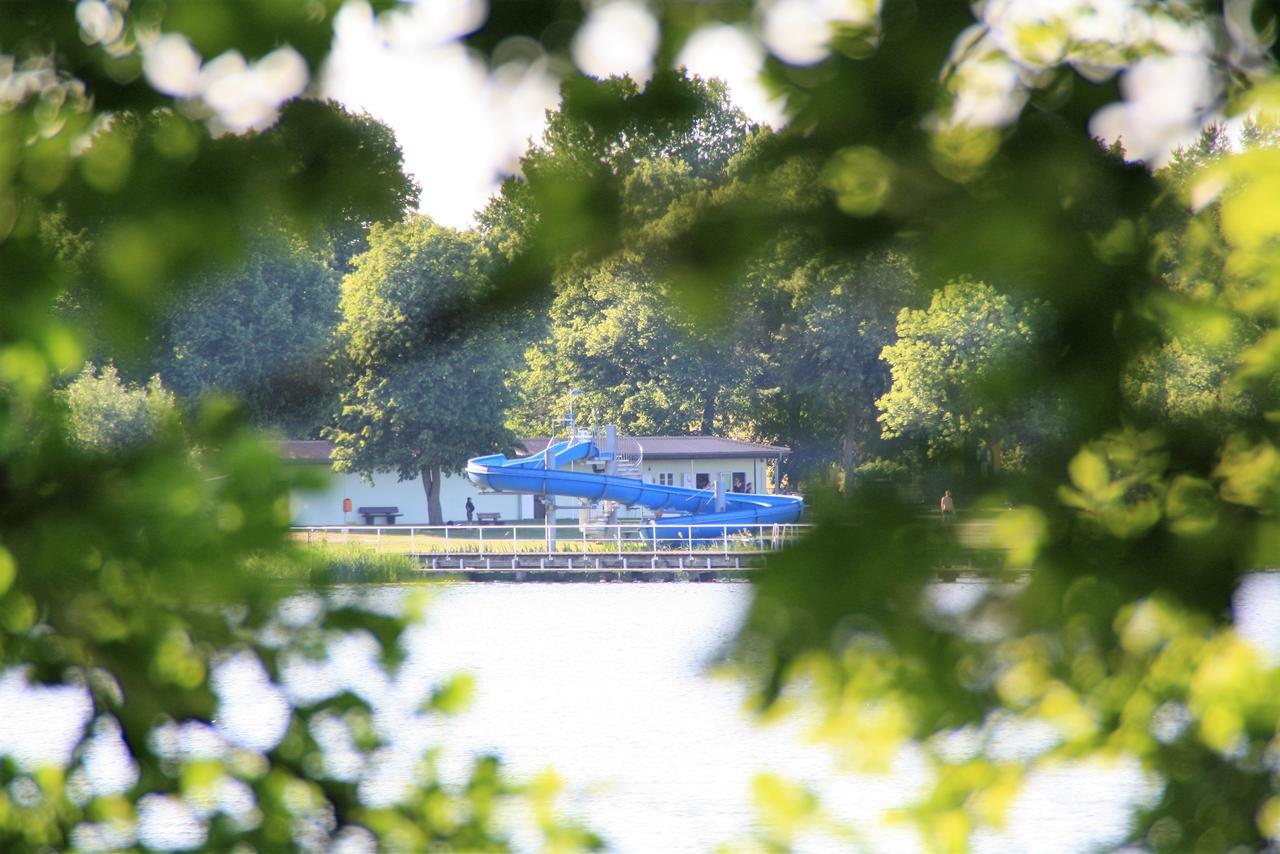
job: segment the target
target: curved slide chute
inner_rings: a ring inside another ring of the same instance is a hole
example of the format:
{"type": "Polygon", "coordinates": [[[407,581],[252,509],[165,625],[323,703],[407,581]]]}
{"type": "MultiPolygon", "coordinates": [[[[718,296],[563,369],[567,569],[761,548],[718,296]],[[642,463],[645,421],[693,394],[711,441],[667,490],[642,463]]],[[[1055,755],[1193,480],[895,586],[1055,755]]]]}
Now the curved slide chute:
{"type": "Polygon", "coordinates": [[[710,490],[652,484],[630,477],[565,470],[559,467],[576,461],[608,457],[590,440],[569,440],[550,444],[545,450],[526,457],[510,458],[500,454],[477,457],[469,461],[466,470],[467,477],[479,487],[499,492],[562,496],[644,507],[665,514],[652,520],[645,528],[646,535],[656,540],[712,539],[759,525],[796,522],[803,511],[803,499],[797,496],[737,493],[725,493],[721,510],[716,510],[716,495],[710,490]]]}

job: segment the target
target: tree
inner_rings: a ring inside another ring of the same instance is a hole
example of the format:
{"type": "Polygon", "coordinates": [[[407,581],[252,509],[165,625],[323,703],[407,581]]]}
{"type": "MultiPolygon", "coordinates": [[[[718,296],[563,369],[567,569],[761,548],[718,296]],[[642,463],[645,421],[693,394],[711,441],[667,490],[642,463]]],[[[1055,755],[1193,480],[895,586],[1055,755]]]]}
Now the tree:
{"type": "Polygon", "coordinates": [[[264,238],[252,245],[239,268],[206,276],[164,310],[152,364],[174,391],[192,404],[210,393],[233,395],[242,400],[253,424],[297,438],[314,437],[329,419],[337,397],[325,365],[338,321],[339,277],[304,244],[283,237],[264,238]]]}
{"type": "Polygon", "coordinates": [[[762,266],[762,289],[777,290],[789,298],[783,317],[772,328],[768,362],[752,412],[755,429],[774,441],[787,443],[794,449],[787,466],[796,475],[816,474],[833,465],[839,467],[842,482],[851,487],[854,472],[879,444],[880,430],[874,402],[889,389],[889,371],[879,354],[894,338],[894,319],[902,306],[913,302],[917,279],[907,256],[893,250],[870,253],[858,261],[833,259],[816,253],[813,239],[792,238],[778,242],[775,256],[762,266]]]}
{"type": "MultiPolygon", "coordinates": [[[[1221,206],[1214,197],[1224,189],[1219,176],[1228,168],[1235,145],[1223,125],[1215,124],[1204,129],[1194,144],[1174,150],[1168,165],[1154,173],[1162,190],[1152,209],[1154,255],[1164,288],[1163,296],[1150,307],[1160,318],[1160,332],[1134,360],[1122,381],[1125,390],[1143,416],[1175,429],[1220,432],[1257,404],[1250,392],[1234,378],[1242,352],[1256,345],[1265,327],[1232,309],[1232,272],[1227,268],[1232,247],[1222,231],[1221,206]]],[[[1274,129],[1248,121],[1242,126],[1240,147],[1250,150],[1277,147],[1274,129]]]]}
{"type": "Polygon", "coordinates": [[[338,361],[345,375],[339,413],[326,435],[335,442],[334,468],[368,474],[380,470],[397,472],[401,480],[420,477],[427,499],[430,524],[443,524],[439,493],[442,474],[461,471],[469,457],[508,448],[513,438],[503,425],[507,396],[504,378],[514,354],[504,339],[506,319],[483,314],[488,287],[485,252],[478,239],[415,217],[393,227],[371,229],[369,250],[356,259],[354,271],[343,280],[338,361]]]}
{"type": "Polygon", "coordinates": [[[303,202],[312,206],[311,215],[323,224],[324,240],[331,254],[331,265],[340,275],[350,271],[352,259],[367,249],[366,234],[373,223],[393,224],[416,209],[421,189],[404,172],[403,153],[390,127],[366,114],[352,114],[336,102],[300,100],[289,103],[266,136],[284,150],[285,167],[292,172],[309,174],[314,182],[314,198],[303,202]],[[364,174],[364,183],[353,186],[353,193],[335,198],[324,188],[343,181],[343,175],[354,159],[364,174]]]}
{"type": "Polygon", "coordinates": [[[526,369],[513,380],[522,397],[512,416],[516,429],[541,432],[563,405],[566,391],[575,387],[585,394],[579,406],[589,406],[596,416],[633,434],[682,435],[693,433],[709,434],[727,422],[721,407],[732,398],[735,388],[751,380],[750,354],[742,354],[733,323],[704,325],[669,299],[668,290],[638,258],[618,256],[577,276],[567,276],[560,282],[550,313],[549,338],[533,346],[526,357],[526,369]]]}
{"type": "Polygon", "coordinates": [[[927,309],[902,309],[897,318],[896,341],[883,349],[881,357],[889,366],[892,377],[890,389],[877,401],[884,436],[893,437],[915,434],[924,436],[932,452],[986,449],[998,466],[1003,442],[1036,425],[1027,418],[1029,408],[1042,413],[1046,404],[1028,405],[1027,389],[1018,381],[1029,360],[1034,359],[1041,331],[1048,320],[1043,305],[1021,303],[983,283],[961,280],[935,292],[927,309]]]}
{"type": "Polygon", "coordinates": [[[642,174],[648,170],[674,170],[689,180],[714,183],[724,178],[729,162],[755,128],[732,103],[723,84],[687,77],[682,71],[662,70],[643,89],[627,77],[600,81],[576,77],[562,86],[560,108],[549,113],[543,137],[521,160],[519,175],[505,180],[498,196],[480,216],[481,228],[508,258],[518,258],[531,269],[563,270],[568,263],[595,263],[620,248],[638,184],[647,183],[642,174]],[[622,195],[632,195],[632,203],[622,201],[622,195]]]}
{"type": "Polygon", "coordinates": [[[525,370],[511,380],[518,397],[510,419],[514,429],[540,434],[556,414],[569,387],[583,389],[598,416],[635,433],[710,433],[731,424],[737,391],[749,382],[756,355],[741,347],[750,311],[731,318],[706,303],[678,303],[682,289],[669,285],[681,270],[669,261],[668,243],[696,198],[730,180],[730,163],[754,128],[729,100],[724,86],[667,70],[641,91],[632,80],[576,81],[564,88],[561,108],[551,114],[542,141],[521,161],[521,177],[510,179],[480,219],[487,240],[519,271],[548,234],[557,241],[549,259],[551,291],[544,310],[548,320],[543,338],[529,345],[525,370]],[[554,205],[579,204],[565,193],[606,192],[612,224],[598,208],[580,222],[582,233],[573,236],[574,223],[554,216],[554,205]],[[652,114],[654,102],[668,102],[677,108],[652,114]],[[556,226],[546,233],[543,216],[551,216],[556,226]],[[603,228],[598,240],[587,232],[603,228]]]}
{"type": "Polygon", "coordinates": [[[103,452],[116,452],[145,443],[167,425],[176,422],[177,412],[174,395],[164,388],[157,374],[145,387],[131,386],[122,382],[114,365],[107,365],[99,371],[93,364],[87,364],[65,391],[69,412],[68,429],[73,440],[84,447],[103,452]]]}

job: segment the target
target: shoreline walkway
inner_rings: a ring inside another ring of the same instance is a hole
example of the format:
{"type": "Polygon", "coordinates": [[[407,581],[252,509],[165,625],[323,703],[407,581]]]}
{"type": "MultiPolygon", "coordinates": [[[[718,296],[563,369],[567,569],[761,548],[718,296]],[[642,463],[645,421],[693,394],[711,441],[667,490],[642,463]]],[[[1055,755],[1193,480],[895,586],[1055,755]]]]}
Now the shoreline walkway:
{"type": "MultiPolygon", "coordinates": [[[[812,526],[798,523],[758,525],[747,531],[728,527],[719,538],[652,542],[644,537],[639,524],[563,524],[556,526],[554,538],[548,538],[545,524],[518,523],[509,525],[361,525],[294,527],[293,534],[298,541],[314,544],[362,546],[381,553],[402,554],[419,564],[424,580],[523,582],[710,582],[746,580],[763,566],[766,558],[801,539],[812,526]]],[[[967,561],[939,567],[939,580],[1006,579],[1022,575],[1017,571],[978,566],[967,561]]],[[[957,539],[970,555],[982,549],[989,537],[989,521],[966,522],[957,539]]]]}

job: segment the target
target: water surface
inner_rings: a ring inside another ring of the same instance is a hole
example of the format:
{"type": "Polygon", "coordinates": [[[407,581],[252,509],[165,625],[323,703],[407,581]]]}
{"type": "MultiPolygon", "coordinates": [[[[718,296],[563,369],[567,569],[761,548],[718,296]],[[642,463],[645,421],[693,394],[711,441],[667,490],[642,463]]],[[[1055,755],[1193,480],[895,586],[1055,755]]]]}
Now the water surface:
{"type": "MultiPolygon", "coordinates": [[[[329,771],[360,780],[362,793],[371,802],[395,799],[413,779],[417,759],[427,748],[444,745],[443,772],[461,780],[474,754],[500,753],[511,775],[526,779],[551,766],[568,783],[567,811],[603,834],[615,851],[707,851],[742,838],[754,825],[749,783],[762,770],[801,780],[820,793],[833,816],[853,824],[865,845],[880,852],[922,850],[913,830],[886,817],[921,794],[930,777],[918,754],[904,750],[887,775],[854,774],[839,766],[828,749],[809,742],[799,721],[761,728],[744,712],[744,686],[708,675],[707,665],[733,636],[750,601],[747,584],[480,584],[431,587],[434,602],[404,636],[408,654],[400,673],[390,680],[376,667],[373,642],[355,635],[331,647],[327,663],[293,665],[281,690],[269,685],[255,663],[234,660],[219,671],[220,726],[244,744],[265,749],[278,738],[284,722],[285,692],[297,702],[349,687],[368,699],[391,746],[366,768],[353,753],[334,752],[329,771]],[[474,675],[478,689],[472,707],[459,717],[441,720],[413,714],[433,686],[459,671],[474,675]]],[[[1001,833],[982,833],[974,842],[981,852],[1074,852],[1113,845],[1122,837],[1129,808],[1158,791],[1131,765],[1066,766],[1032,776],[1001,833]]],[[[86,696],[74,688],[30,689],[14,670],[0,676],[0,750],[29,767],[66,760],[89,711],[86,696]]],[[[1280,575],[1262,575],[1245,580],[1235,606],[1239,630],[1275,662],[1280,660],[1280,575]]],[[[151,817],[141,836],[177,847],[200,844],[190,813],[159,799],[142,812],[151,817]]],[[[96,741],[90,785],[99,791],[121,790],[131,781],[127,758],[109,731],[96,741]]],[[[1052,734],[1025,728],[1004,730],[994,746],[999,758],[1014,761],[1045,748],[1052,734]]],[[[390,587],[338,595],[372,596],[384,609],[399,610],[423,587],[390,587]]],[[[319,602],[302,596],[284,608],[284,631],[313,619],[319,602]]],[[[978,592],[973,584],[936,586],[932,596],[943,603],[958,603],[978,592]]],[[[847,851],[850,842],[815,836],[803,840],[803,851],[847,851]]],[[[209,734],[190,730],[168,736],[197,752],[209,734]]],[[[520,834],[516,839],[532,849],[537,840],[520,834]]]]}

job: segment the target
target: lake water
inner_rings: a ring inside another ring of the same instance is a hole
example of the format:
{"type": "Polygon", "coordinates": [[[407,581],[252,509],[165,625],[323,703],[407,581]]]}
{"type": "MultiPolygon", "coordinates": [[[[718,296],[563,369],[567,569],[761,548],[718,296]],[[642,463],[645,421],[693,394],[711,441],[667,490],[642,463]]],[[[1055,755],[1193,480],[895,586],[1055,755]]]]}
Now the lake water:
{"type": "MultiPolygon", "coordinates": [[[[895,852],[921,849],[912,829],[886,820],[886,811],[911,802],[929,782],[921,757],[906,750],[887,775],[857,775],[841,769],[828,750],[807,740],[800,722],[760,728],[744,713],[742,685],[707,675],[707,663],[730,640],[749,602],[749,585],[723,584],[465,584],[435,589],[425,619],[407,632],[408,657],[397,678],[387,681],[371,663],[373,647],[357,638],[331,648],[328,663],[293,667],[283,689],[294,698],[324,695],[339,687],[353,688],[375,704],[379,726],[393,743],[368,770],[338,753],[331,764],[335,772],[360,776],[363,795],[372,801],[394,798],[412,776],[414,761],[427,746],[446,745],[444,773],[461,777],[473,753],[501,753],[510,774],[524,779],[552,766],[567,785],[566,810],[603,834],[615,851],[707,851],[742,838],[754,822],[749,783],[762,770],[803,781],[821,794],[830,814],[853,823],[870,849],[895,852]],[[425,720],[411,713],[434,684],[461,670],[475,676],[478,690],[470,710],[457,718],[425,720]]],[[[974,840],[982,852],[1079,852],[1118,840],[1129,807],[1155,792],[1134,766],[1121,765],[1062,768],[1033,777],[1016,803],[1006,829],[974,840]]],[[[13,672],[0,680],[0,750],[31,764],[64,757],[87,710],[82,696],[70,688],[33,694],[13,672]]],[[[219,673],[219,689],[226,698],[219,723],[245,743],[266,746],[279,736],[284,700],[251,664],[232,662],[219,673]]],[[[1247,582],[1236,608],[1241,630],[1274,656],[1280,652],[1280,578],[1262,575],[1247,582]]],[[[200,836],[189,815],[171,801],[150,803],[144,839],[197,846],[200,836]]],[[[105,733],[95,761],[95,789],[106,791],[128,784],[129,773],[110,733],[105,733]]],[[[1045,733],[1010,730],[997,747],[1010,760],[1044,745],[1045,733]]],[[[395,609],[423,588],[381,588],[372,594],[382,608],[395,609]]],[[[303,596],[285,610],[285,623],[306,623],[317,603],[303,596]]],[[[848,850],[849,842],[816,836],[802,840],[803,851],[848,850]]],[[[938,586],[937,596],[964,598],[974,587],[963,583],[938,586]]],[[[205,736],[187,731],[169,735],[187,746],[205,736]]]]}

